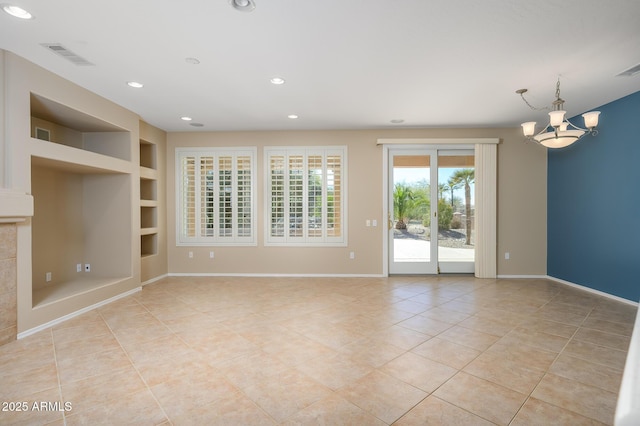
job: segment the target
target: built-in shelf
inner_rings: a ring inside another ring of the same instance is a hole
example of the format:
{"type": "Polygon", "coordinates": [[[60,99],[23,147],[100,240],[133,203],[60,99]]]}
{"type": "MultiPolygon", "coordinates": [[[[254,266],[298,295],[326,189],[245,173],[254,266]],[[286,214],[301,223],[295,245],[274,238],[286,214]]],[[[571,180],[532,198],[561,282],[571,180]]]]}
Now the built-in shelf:
{"type": "Polygon", "coordinates": [[[141,225],[140,225],[142,229],[149,228],[157,228],[157,206],[141,206],[140,211],[141,209],[141,225]]]}
{"type": "Polygon", "coordinates": [[[112,124],[44,97],[31,93],[30,97],[31,113],[31,137],[40,140],[53,144],[62,145],[127,161],[131,161],[131,145],[130,132],[112,124]]]}
{"type": "MultiPolygon", "coordinates": [[[[140,226],[138,140],[141,134],[140,120],[137,114],[19,57],[6,52],[2,59],[4,69],[11,78],[5,81],[10,89],[3,92],[6,105],[12,105],[11,114],[3,122],[3,134],[8,137],[8,161],[12,166],[5,174],[6,181],[27,196],[22,202],[33,213],[16,228],[16,256],[17,308],[13,314],[17,315],[17,334],[25,336],[45,326],[132,291],[140,286],[141,276],[139,240],[140,226]]],[[[166,143],[166,133],[147,126],[143,131],[150,132],[162,144],[166,143]]],[[[158,256],[158,262],[150,262],[145,272],[149,275],[156,273],[151,267],[166,260],[158,256]]],[[[165,189],[150,185],[147,193],[155,198],[157,192],[165,189]]],[[[144,226],[164,229],[164,222],[151,223],[144,226]]],[[[155,167],[161,166],[156,159],[146,164],[155,167]]],[[[0,216],[4,209],[0,199],[0,216]]]]}
{"type": "Polygon", "coordinates": [[[141,139],[140,140],[140,167],[142,168],[157,169],[157,157],[156,146],[151,142],[141,139]]]}
{"type": "Polygon", "coordinates": [[[31,138],[30,142],[32,146],[32,150],[35,154],[32,155],[32,161],[38,165],[66,171],[71,173],[84,174],[101,174],[124,173],[131,173],[131,164],[126,161],[62,145],[52,144],[31,138]]]}
{"type": "Polygon", "coordinates": [[[141,202],[153,201],[157,201],[157,181],[148,179],[140,178],[140,190],[141,202]]]}
{"type": "MultiPolygon", "coordinates": [[[[105,287],[131,278],[133,257],[132,248],[132,210],[131,206],[133,165],[131,132],[115,125],[47,98],[31,93],[31,138],[26,141],[31,155],[31,192],[34,198],[34,216],[31,222],[32,308],[41,308],[60,302],[62,307],[54,309],[63,313],[68,305],[67,300],[105,287]],[[85,270],[85,264],[90,265],[90,271],[85,270]],[[81,271],[77,271],[77,265],[81,265],[81,271]]],[[[148,214],[144,216],[148,227],[157,226],[153,221],[153,215],[148,214]]]]}
{"type": "Polygon", "coordinates": [[[158,242],[158,236],[157,231],[153,233],[145,234],[141,235],[141,257],[147,257],[152,256],[157,254],[158,250],[157,244],[158,242]]]}
{"type": "Polygon", "coordinates": [[[158,179],[158,174],[157,170],[152,169],[144,167],[140,167],[140,175],[141,179],[156,180],[158,179]]]}
{"type": "Polygon", "coordinates": [[[140,231],[141,241],[141,256],[143,259],[158,254],[158,219],[157,184],[158,180],[157,159],[157,147],[155,143],[148,141],[144,139],[140,139],[139,143],[140,153],[140,217],[141,227],[140,231]]]}
{"type": "Polygon", "coordinates": [[[140,234],[143,235],[148,235],[157,234],[158,230],[158,228],[152,227],[150,228],[141,228],[140,234]]]}

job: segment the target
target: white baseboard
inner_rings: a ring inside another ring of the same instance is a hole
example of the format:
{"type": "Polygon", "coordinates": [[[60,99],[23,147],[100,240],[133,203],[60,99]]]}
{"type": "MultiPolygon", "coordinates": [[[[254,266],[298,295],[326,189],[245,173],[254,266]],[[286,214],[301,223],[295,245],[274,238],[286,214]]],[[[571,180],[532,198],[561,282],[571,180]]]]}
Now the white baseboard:
{"type": "Polygon", "coordinates": [[[106,305],[119,299],[123,298],[141,291],[142,287],[136,287],[136,288],[89,306],[46,323],[17,334],[17,339],[21,339],[53,326],[64,322],[68,320],[102,306],[106,305]]]}
{"type": "Polygon", "coordinates": [[[547,276],[548,279],[559,283],[579,289],[587,292],[601,296],[624,303],[637,307],[638,307],[638,302],[636,302],[617,296],[582,285],[574,283],[551,276],[547,276]]]}
{"type": "Polygon", "coordinates": [[[385,276],[381,274],[280,274],[258,273],[254,274],[240,273],[169,273],[168,277],[280,277],[285,278],[290,277],[297,278],[312,278],[316,277],[321,278],[379,278],[385,276]]]}
{"type": "Polygon", "coordinates": [[[546,275],[497,275],[497,278],[502,279],[547,279],[550,278],[546,275]]]}
{"type": "Polygon", "coordinates": [[[169,276],[169,274],[164,274],[146,281],[141,283],[141,287],[142,285],[143,287],[149,284],[153,283],[169,276]]]}
{"type": "Polygon", "coordinates": [[[626,299],[601,291],[582,285],[571,282],[564,280],[548,275],[498,275],[497,278],[502,279],[546,279],[565,285],[584,291],[624,303],[634,306],[638,307],[638,302],[634,302],[630,300],[626,299]]]}

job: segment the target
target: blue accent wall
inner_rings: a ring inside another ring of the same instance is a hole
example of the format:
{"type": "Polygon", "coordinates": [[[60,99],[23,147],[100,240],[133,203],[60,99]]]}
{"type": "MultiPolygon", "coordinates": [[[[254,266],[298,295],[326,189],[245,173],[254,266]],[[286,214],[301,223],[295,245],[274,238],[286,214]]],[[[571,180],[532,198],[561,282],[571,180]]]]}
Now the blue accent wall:
{"type": "MultiPolygon", "coordinates": [[[[548,151],[548,214],[547,218],[548,246],[547,273],[551,276],[637,302],[640,298],[640,91],[595,109],[600,111],[599,134],[594,137],[588,135],[573,145],[563,149],[548,151]]],[[[584,123],[582,117],[578,116],[572,122],[581,127],[584,123]]]]}

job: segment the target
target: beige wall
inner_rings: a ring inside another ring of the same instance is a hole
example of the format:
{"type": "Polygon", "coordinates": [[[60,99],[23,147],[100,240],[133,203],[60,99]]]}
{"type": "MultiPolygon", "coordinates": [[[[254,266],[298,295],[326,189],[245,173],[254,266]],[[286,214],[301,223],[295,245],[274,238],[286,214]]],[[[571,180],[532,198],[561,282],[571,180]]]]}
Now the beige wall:
{"type": "Polygon", "coordinates": [[[32,125],[29,105],[32,92],[73,109],[77,109],[130,132],[130,155],[117,167],[112,160],[107,167],[117,169],[116,173],[131,176],[127,199],[132,214],[122,222],[131,232],[131,279],[123,281],[111,290],[97,292],[91,297],[67,302],[65,306],[36,312],[31,309],[32,274],[43,275],[40,266],[32,268],[32,219],[17,225],[18,254],[17,263],[19,332],[137,286],[141,281],[168,273],[239,274],[311,274],[380,275],[384,271],[383,242],[386,236],[382,191],[382,148],[375,144],[378,138],[499,138],[498,155],[498,275],[545,275],[546,269],[546,150],[524,142],[519,129],[423,129],[395,130],[168,133],[140,124],[138,115],[73,84],[8,52],[0,51],[2,78],[0,130],[4,129],[0,137],[1,185],[19,192],[32,193],[31,156],[33,147],[43,148],[30,138],[32,125]],[[281,145],[346,145],[348,149],[348,246],[307,248],[264,247],[263,186],[263,147],[281,145]],[[257,198],[258,245],[253,247],[177,247],[175,243],[175,148],[192,146],[258,146],[258,175],[257,198]],[[139,262],[139,227],[140,221],[138,173],[138,138],[146,132],[146,137],[158,143],[159,256],[139,262]],[[378,220],[379,227],[365,227],[365,220],[378,220]],[[512,259],[504,260],[504,251],[509,251],[512,259]],[[351,251],[356,252],[355,260],[348,259],[351,251]],[[209,259],[210,250],[215,251],[215,259],[209,259]],[[194,251],[193,260],[188,257],[188,251],[194,251]]]}
{"type": "Polygon", "coordinates": [[[383,242],[386,237],[385,225],[386,221],[383,217],[382,148],[376,145],[378,138],[500,138],[498,152],[498,275],[546,275],[546,151],[537,146],[524,143],[519,129],[417,129],[410,130],[307,131],[259,132],[209,132],[169,133],[167,148],[167,201],[169,272],[179,274],[314,274],[379,275],[383,273],[383,242]],[[263,147],[268,146],[293,146],[298,145],[346,145],[348,149],[348,247],[323,247],[293,248],[264,246],[263,181],[263,147]],[[226,247],[176,246],[175,211],[175,147],[201,147],[202,146],[258,146],[258,173],[257,196],[258,245],[254,247],[226,247]],[[379,227],[365,227],[366,219],[378,220],[379,227]],[[504,260],[504,253],[510,251],[511,260],[504,260]],[[355,260],[348,259],[351,251],[355,252],[355,260]],[[208,257],[211,250],[215,252],[214,260],[208,257]],[[194,258],[188,258],[191,250],[194,258]]]}

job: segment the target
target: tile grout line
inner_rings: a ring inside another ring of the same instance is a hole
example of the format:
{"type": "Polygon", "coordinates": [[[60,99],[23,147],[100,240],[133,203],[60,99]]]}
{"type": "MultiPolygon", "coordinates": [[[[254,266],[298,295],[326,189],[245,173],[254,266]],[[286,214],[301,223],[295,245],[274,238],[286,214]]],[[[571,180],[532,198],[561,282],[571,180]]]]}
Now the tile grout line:
{"type": "MultiPolygon", "coordinates": [[[[416,404],[407,410],[398,418],[390,424],[392,425],[405,416],[412,410],[428,398],[431,397],[439,399],[444,402],[464,411],[472,415],[483,419],[491,423],[495,423],[476,413],[471,412],[465,408],[455,404],[451,402],[438,397],[438,396],[434,395],[436,391],[450,381],[460,373],[464,371],[461,371],[468,365],[484,353],[496,343],[497,341],[482,351],[477,351],[480,353],[473,358],[473,359],[468,362],[462,367],[458,369],[454,374],[442,383],[436,387],[433,391],[427,393],[427,396],[420,401],[416,404]]],[[[458,322],[445,329],[440,332],[434,336],[430,336],[428,340],[422,343],[427,342],[432,339],[437,337],[441,334],[450,329],[456,326],[461,326],[459,327],[468,328],[459,324],[464,320],[458,322]]],[[[454,301],[460,297],[471,293],[474,291],[470,291],[454,298],[438,305],[432,308],[438,308],[447,303],[454,301]]],[[[421,345],[421,343],[407,350],[405,354],[409,352],[413,353],[412,350],[421,345]]],[[[475,314],[469,315],[467,319],[476,316],[477,312],[473,313],[475,314]]],[[[442,363],[438,361],[429,359],[430,358],[422,357],[428,359],[434,362],[442,363]]],[[[421,356],[419,355],[414,353],[416,356],[421,356]]],[[[462,312],[466,315],[468,313],[462,312]]],[[[468,329],[474,331],[478,330],[468,329]]],[[[406,384],[413,386],[409,383],[406,384]]],[[[469,346],[463,345],[461,345],[467,347],[469,346]]],[[[403,355],[399,355],[397,358],[403,355]]],[[[457,310],[453,312],[458,312],[457,310]]],[[[470,374],[465,372],[464,372],[466,374],[470,374]]],[[[415,388],[421,390],[423,389],[415,388]]],[[[485,380],[485,379],[479,378],[485,380]]]]}
{"type": "MultiPolygon", "coordinates": [[[[134,369],[157,404],[165,418],[172,426],[173,423],[167,414],[164,408],[153,392],[145,379],[140,372],[138,368],[134,362],[131,358],[128,352],[124,347],[114,332],[112,328],[104,317],[102,313],[98,309],[98,313],[113,336],[129,361],[134,369]]],[[[143,306],[147,312],[152,313],[143,304],[136,300],[136,302],[143,306]]]]}
{"type": "MultiPolygon", "coordinates": [[[[53,354],[56,371],[56,375],[58,383],[58,389],[61,403],[65,406],[64,396],[63,395],[59,369],[57,356],[56,349],[55,339],[54,337],[53,328],[51,328],[50,331],[53,349],[53,354]]],[[[66,415],[66,411],[64,410],[62,411],[63,423],[65,426],[67,423],[66,415]]]]}
{"type": "MultiPolygon", "coordinates": [[[[178,334],[168,326],[159,318],[150,311],[143,301],[137,300],[137,302],[145,308],[150,315],[151,315],[165,327],[170,333],[187,347],[192,350],[198,353],[202,353],[197,349],[195,348],[187,342],[178,334]]],[[[246,398],[262,412],[270,418],[277,426],[278,422],[273,417],[244,392],[245,391],[229,381],[229,384],[238,392],[245,396],[246,398]]],[[[148,385],[146,381],[135,365],[134,360],[130,360],[141,378],[161,408],[167,419],[172,426],[174,424],[165,411],[153,392],[148,385]]],[[[207,363],[212,368],[219,371],[216,367],[214,367],[207,363]]],[[[228,381],[223,373],[219,373],[228,381]]],[[[201,313],[207,316],[207,313],[201,313]]]]}
{"type": "MultiPolygon", "coordinates": [[[[589,311],[581,322],[576,328],[576,329],[568,339],[549,366],[544,373],[540,379],[531,391],[525,400],[525,401],[518,410],[509,423],[510,424],[513,422],[526,403],[533,397],[532,395],[542,382],[547,375],[552,373],[549,372],[550,369],[560,357],[566,348],[578,332],[587,319],[595,309],[595,305],[589,311]]],[[[582,416],[591,420],[598,421],[597,419],[593,419],[585,415],[557,405],[546,401],[543,401],[558,408],[572,412],[578,415],[582,416]]],[[[540,309],[553,301],[553,298],[552,299],[540,308],[540,309]]],[[[554,297],[557,297],[557,292],[554,297]]]]}

